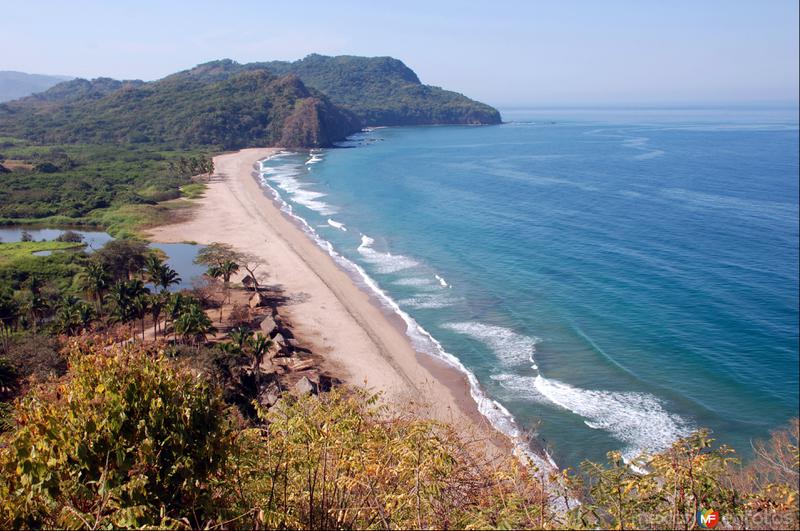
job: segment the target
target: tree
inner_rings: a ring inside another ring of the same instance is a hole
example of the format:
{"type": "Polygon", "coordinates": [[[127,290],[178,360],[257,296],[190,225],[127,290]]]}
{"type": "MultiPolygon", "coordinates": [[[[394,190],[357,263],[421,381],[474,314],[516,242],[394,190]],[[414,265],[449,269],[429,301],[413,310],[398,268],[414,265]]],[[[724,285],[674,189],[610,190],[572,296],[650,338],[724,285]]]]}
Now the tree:
{"type": "Polygon", "coordinates": [[[205,342],[207,335],[215,332],[212,321],[198,304],[194,303],[186,306],[175,321],[174,325],[176,334],[180,335],[184,340],[188,340],[195,347],[199,341],[205,342]]]}
{"type": "Polygon", "coordinates": [[[16,326],[20,310],[18,301],[13,298],[13,293],[9,288],[0,290],[0,342],[3,352],[7,352],[12,333],[16,326]]]}
{"type": "Polygon", "coordinates": [[[141,328],[142,341],[145,341],[145,328],[144,321],[147,314],[150,309],[151,298],[148,290],[145,288],[132,299],[131,304],[133,310],[136,317],[140,320],[141,328]]]}
{"type": "Polygon", "coordinates": [[[160,271],[155,284],[160,287],[162,291],[168,290],[170,286],[180,284],[181,278],[176,271],[166,264],[164,264],[160,271]]]}
{"type": "Polygon", "coordinates": [[[27,316],[32,326],[34,332],[38,331],[38,326],[40,322],[47,314],[50,309],[50,304],[43,291],[44,287],[44,283],[35,275],[31,275],[23,282],[22,286],[28,290],[22,298],[21,307],[23,311],[27,316]]]}
{"type": "Polygon", "coordinates": [[[228,337],[236,347],[240,351],[244,351],[245,347],[253,332],[250,328],[245,326],[241,326],[233,329],[228,332],[228,337]]]}
{"type": "Polygon", "coordinates": [[[188,303],[188,298],[180,293],[175,293],[171,294],[168,294],[165,302],[164,309],[166,313],[165,318],[164,332],[167,333],[170,321],[175,321],[181,314],[188,303]]]}
{"type": "Polygon", "coordinates": [[[222,314],[223,306],[226,302],[230,302],[230,278],[239,268],[238,264],[230,260],[225,260],[219,265],[215,265],[208,268],[207,275],[215,279],[223,278],[223,299],[221,302],[219,312],[219,321],[222,322],[222,314]]]}
{"type": "Polygon", "coordinates": [[[108,242],[100,249],[95,253],[96,259],[102,263],[108,272],[118,279],[130,280],[134,274],[140,271],[145,265],[147,258],[150,252],[145,243],[140,241],[124,239],[116,239],[108,242]]]}
{"type": "Polygon", "coordinates": [[[119,281],[110,287],[107,297],[112,304],[111,320],[124,324],[130,323],[137,318],[142,318],[142,329],[144,328],[143,321],[144,315],[147,310],[147,305],[146,296],[149,292],[142,281],[138,280],[119,281]]]}
{"type": "Polygon", "coordinates": [[[165,306],[167,298],[167,294],[162,291],[162,292],[150,295],[149,307],[151,315],[153,319],[154,340],[158,338],[158,326],[161,314],[165,306]]]}
{"type": "Polygon", "coordinates": [[[102,301],[109,287],[111,281],[111,277],[105,267],[100,261],[92,260],[80,274],[79,281],[82,287],[95,303],[97,313],[100,314],[102,310],[102,301]]]}
{"type": "Polygon", "coordinates": [[[57,308],[52,325],[56,332],[70,336],[74,335],[88,327],[96,315],[95,311],[91,304],[70,295],[64,295],[57,308]]]}
{"type": "Polygon", "coordinates": [[[220,267],[226,262],[233,262],[237,264],[241,262],[241,253],[233,249],[231,245],[223,243],[215,242],[202,248],[198,253],[195,259],[195,263],[205,265],[209,268],[215,266],[220,267]]]}
{"type": "Polygon", "coordinates": [[[239,259],[242,266],[247,272],[249,277],[251,280],[254,293],[258,292],[260,288],[256,274],[256,271],[261,264],[260,258],[251,253],[240,253],[239,259]]]}
{"type": "Polygon", "coordinates": [[[265,355],[273,344],[272,340],[260,333],[258,333],[248,338],[247,345],[253,361],[253,370],[256,370],[261,364],[265,355]]]}
{"type": "Polygon", "coordinates": [[[70,353],[70,378],[56,394],[47,387],[39,388],[26,400],[20,402],[14,414],[20,426],[4,440],[0,450],[0,526],[4,528],[159,528],[188,526],[191,517],[192,527],[201,528],[217,511],[212,494],[218,472],[224,467],[231,442],[231,425],[220,392],[188,372],[177,371],[164,356],[141,345],[113,346],[74,343],[70,353]]]}

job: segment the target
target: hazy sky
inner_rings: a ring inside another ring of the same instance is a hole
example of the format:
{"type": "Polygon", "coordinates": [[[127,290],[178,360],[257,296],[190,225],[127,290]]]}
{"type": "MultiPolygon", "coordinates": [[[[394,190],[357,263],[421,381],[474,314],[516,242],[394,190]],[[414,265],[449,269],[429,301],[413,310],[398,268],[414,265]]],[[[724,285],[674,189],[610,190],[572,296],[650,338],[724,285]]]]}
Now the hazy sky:
{"type": "Polygon", "coordinates": [[[231,58],[241,62],[277,59],[297,59],[315,51],[323,54],[388,55],[397,57],[417,72],[423,82],[455,90],[496,105],[622,104],[763,102],[798,101],[798,0],[676,0],[426,1],[237,1],[71,1],[1,0],[0,70],[97,77],[154,79],[211,59],[231,58]]]}

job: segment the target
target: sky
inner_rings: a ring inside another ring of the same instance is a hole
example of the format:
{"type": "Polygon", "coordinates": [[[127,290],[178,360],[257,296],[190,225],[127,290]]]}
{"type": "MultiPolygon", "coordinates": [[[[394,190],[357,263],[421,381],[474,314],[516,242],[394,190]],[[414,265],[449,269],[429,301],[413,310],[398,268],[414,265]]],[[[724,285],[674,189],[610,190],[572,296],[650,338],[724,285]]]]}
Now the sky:
{"type": "Polygon", "coordinates": [[[150,1],[74,1],[0,0],[3,23],[0,33],[0,70],[17,70],[32,73],[152,80],[213,59],[230,58],[240,62],[299,59],[310,53],[397,57],[415,70],[423,82],[453,90],[497,106],[627,105],[764,103],[773,104],[798,102],[798,0],[524,0],[330,1],[150,1]]]}

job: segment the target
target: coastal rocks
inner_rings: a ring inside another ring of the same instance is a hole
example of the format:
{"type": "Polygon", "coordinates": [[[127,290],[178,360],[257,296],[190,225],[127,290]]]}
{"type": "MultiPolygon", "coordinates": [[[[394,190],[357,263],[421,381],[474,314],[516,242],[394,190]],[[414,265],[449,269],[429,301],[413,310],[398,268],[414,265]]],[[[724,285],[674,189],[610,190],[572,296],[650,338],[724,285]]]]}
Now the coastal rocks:
{"type": "Polygon", "coordinates": [[[318,394],[318,385],[310,380],[304,375],[293,387],[293,393],[299,396],[303,396],[309,394],[318,394]]]}
{"type": "Polygon", "coordinates": [[[266,336],[271,337],[273,332],[277,327],[276,323],[272,316],[267,315],[261,322],[259,326],[260,329],[266,336]]]}
{"type": "Polygon", "coordinates": [[[263,305],[263,298],[260,293],[256,293],[251,297],[250,298],[248,303],[250,308],[256,308],[263,305]]]}
{"type": "Polygon", "coordinates": [[[271,383],[259,393],[258,400],[259,403],[262,407],[269,408],[273,406],[277,403],[280,398],[281,394],[281,390],[280,386],[276,383],[271,383]]]}
{"type": "Polygon", "coordinates": [[[287,345],[286,341],[281,333],[277,333],[272,339],[272,345],[270,348],[270,355],[275,356],[291,356],[292,351],[290,347],[287,345]]]}

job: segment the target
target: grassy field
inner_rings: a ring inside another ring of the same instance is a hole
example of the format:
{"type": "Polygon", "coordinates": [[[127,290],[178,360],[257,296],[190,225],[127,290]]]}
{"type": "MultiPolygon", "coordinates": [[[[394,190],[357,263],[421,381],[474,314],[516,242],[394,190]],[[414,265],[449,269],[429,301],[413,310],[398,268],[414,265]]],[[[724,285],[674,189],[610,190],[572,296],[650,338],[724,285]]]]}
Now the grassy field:
{"type": "Polygon", "coordinates": [[[48,241],[42,241],[38,242],[34,241],[32,242],[18,242],[0,243],[0,263],[6,263],[34,256],[33,253],[43,251],[62,251],[70,249],[75,250],[81,249],[86,245],[83,243],[48,241]]]}
{"type": "Polygon", "coordinates": [[[178,220],[185,207],[191,204],[184,200],[200,198],[205,191],[205,184],[192,181],[192,176],[200,172],[192,162],[208,158],[204,152],[196,150],[176,150],[163,146],[123,145],[40,145],[16,138],[0,137],[0,159],[11,172],[0,174],[0,225],[23,225],[70,226],[103,228],[116,237],[142,237],[142,231],[153,226],[178,220]]]}

